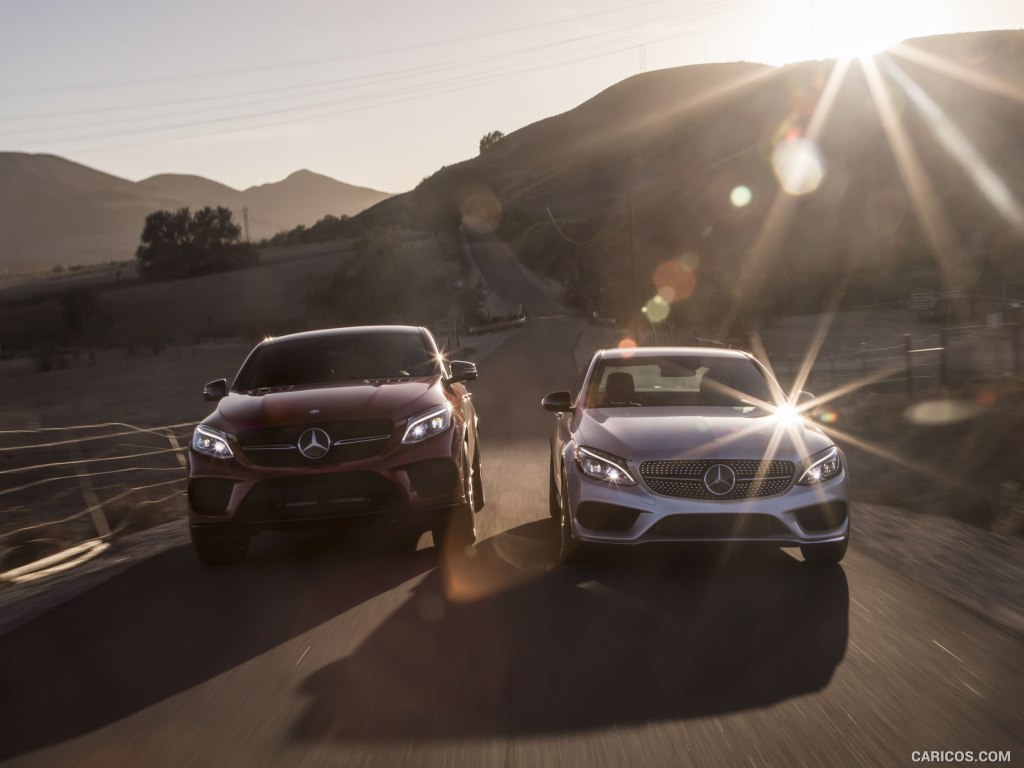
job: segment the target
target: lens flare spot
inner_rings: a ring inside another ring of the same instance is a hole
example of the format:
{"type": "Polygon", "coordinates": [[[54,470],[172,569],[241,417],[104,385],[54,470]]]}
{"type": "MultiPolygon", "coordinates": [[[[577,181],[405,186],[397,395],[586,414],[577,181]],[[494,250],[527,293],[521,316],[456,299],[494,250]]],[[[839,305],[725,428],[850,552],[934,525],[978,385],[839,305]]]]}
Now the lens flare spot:
{"type": "Polygon", "coordinates": [[[740,185],[732,189],[730,196],[730,201],[735,208],[744,208],[752,202],[753,196],[752,191],[746,186],[740,185]]]}
{"type": "Polygon", "coordinates": [[[633,338],[626,337],[621,340],[618,345],[618,348],[623,349],[631,349],[637,347],[637,343],[633,338]]]}
{"type": "Polygon", "coordinates": [[[653,282],[661,300],[668,303],[687,299],[693,294],[696,284],[696,276],[692,267],[683,259],[679,258],[664,262],[657,267],[653,276],[653,282]]]}
{"type": "Polygon", "coordinates": [[[650,322],[655,323],[663,322],[669,316],[670,307],[669,303],[659,296],[655,296],[650,300],[647,303],[642,309],[650,322]]]}
{"type": "Polygon", "coordinates": [[[416,603],[417,612],[422,620],[429,623],[438,623],[443,619],[445,612],[445,603],[440,597],[430,594],[422,597],[416,603]]]}
{"type": "Polygon", "coordinates": [[[779,183],[786,192],[796,196],[808,194],[818,189],[825,175],[824,163],[815,143],[807,139],[798,138],[785,140],[777,144],[772,154],[772,165],[779,183]]]}
{"type": "Polygon", "coordinates": [[[976,416],[981,412],[982,407],[974,403],[959,400],[947,399],[940,399],[918,403],[908,408],[904,413],[904,418],[912,423],[927,426],[935,426],[955,423],[967,420],[976,416]]]}
{"type": "Polygon", "coordinates": [[[998,402],[998,394],[993,390],[982,390],[977,393],[976,402],[983,407],[992,407],[998,402]]]}
{"type": "Polygon", "coordinates": [[[839,414],[834,411],[826,411],[819,414],[817,418],[818,421],[825,424],[836,424],[839,420],[839,414]]]}
{"type": "Polygon", "coordinates": [[[782,405],[777,408],[774,415],[779,424],[784,427],[795,427],[803,420],[798,410],[793,405],[782,405]]]}

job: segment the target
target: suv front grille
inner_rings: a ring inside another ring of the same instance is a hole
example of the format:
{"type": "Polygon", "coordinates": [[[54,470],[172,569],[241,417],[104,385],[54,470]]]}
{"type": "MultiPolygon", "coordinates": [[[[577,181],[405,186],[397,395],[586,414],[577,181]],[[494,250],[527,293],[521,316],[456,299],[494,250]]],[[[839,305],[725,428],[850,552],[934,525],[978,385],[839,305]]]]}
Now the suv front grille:
{"type": "Polygon", "coordinates": [[[653,492],[667,496],[704,500],[731,500],[772,496],[783,492],[790,486],[796,469],[794,462],[774,460],[695,459],[691,460],[645,461],[640,465],[640,474],[645,483],[653,492]],[[704,475],[714,465],[725,465],[735,473],[735,486],[726,494],[713,494],[704,483],[704,475]]]}
{"type": "Polygon", "coordinates": [[[311,423],[263,428],[239,433],[238,441],[247,458],[257,466],[272,467],[304,467],[335,464],[368,459],[380,454],[388,445],[394,426],[389,419],[363,419],[321,423],[311,423]],[[316,460],[306,459],[297,448],[299,437],[308,429],[314,427],[322,429],[330,436],[332,445],[327,454],[316,460]]]}

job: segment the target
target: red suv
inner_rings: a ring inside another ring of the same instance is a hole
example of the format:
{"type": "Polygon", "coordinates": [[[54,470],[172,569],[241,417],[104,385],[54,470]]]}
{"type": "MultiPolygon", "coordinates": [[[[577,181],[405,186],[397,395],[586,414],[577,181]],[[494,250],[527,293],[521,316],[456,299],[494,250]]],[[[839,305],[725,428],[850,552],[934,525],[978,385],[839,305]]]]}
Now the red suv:
{"type": "Polygon", "coordinates": [[[424,327],[374,326],[311,331],[265,340],[250,353],[229,389],[225,378],[205,385],[204,398],[219,402],[215,411],[196,427],[189,451],[189,521],[192,540],[200,560],[209,566],[244,560],[250,535],[261,530],[302,528],[333,521],[361,518],[379,521],[408,543],[431,529],[435,543],[463,547],[475,542],[475,515],[483,506],[477,416],[464,382],[478,378],[475,364],[444,359],[431,335],[424,327]]]}

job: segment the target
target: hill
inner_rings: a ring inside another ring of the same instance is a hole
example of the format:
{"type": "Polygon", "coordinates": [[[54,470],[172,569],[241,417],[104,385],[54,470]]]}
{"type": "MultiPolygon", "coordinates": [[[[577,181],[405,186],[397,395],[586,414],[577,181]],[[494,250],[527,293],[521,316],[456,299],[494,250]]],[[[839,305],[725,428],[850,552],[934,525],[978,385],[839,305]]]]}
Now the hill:
{"type": "Polygon", "coordinates": [[[913,274],[929,272],[963,289],[995,292],[1003,279],[1024,279],[1019,254],[1024,247],[1024,146],[1016,139],[1024,125],[1024,30],[953,35],[911,41],[864,64],[854,60],[846,70],[834,61],[805,62],[778,68],[739,63],[691,66],[642,74],[622,81],[574,109],[511,133],[479,157],[440,170],[411,192],[385,201],[360,215],[366,225],[397,223],[426,230],[465,224],[470,233],[497,231],[536,271],[558,278],[579,306],[628,317],[666,285],[665,272],[676,274],[680,255],[695,271],[672,289],[672,317],[683,325],[717,315],[726,326],[746,315],[821,308],[843,284],[846,303],[869,303],[906,296],[913,274]],[[630,295],[631,231],[636,256],[637,302],[630,295]],[[782,189],[782,179],[790,186],[815,181],[815,188],[797,196],[782,189]],[[879,114],[894,116],[888,130],[879,114]]]}
{"type": "Polygon", "coordinates": [[[0,272],[44,268],[57,264],[87,264],[133,258],[145,216],[157,209],[222,205],[231,208],[240,224],[243,207],[248,207],[251,238],[260,239],[301,224],[310,225],[327,214],[351,216],[388,197],[387,193],[350,185],[303,169],[278,182],[251,187],[241,191],[198,176],[164,174],[135,183],[55,156],[0,152],[0,272]]]}

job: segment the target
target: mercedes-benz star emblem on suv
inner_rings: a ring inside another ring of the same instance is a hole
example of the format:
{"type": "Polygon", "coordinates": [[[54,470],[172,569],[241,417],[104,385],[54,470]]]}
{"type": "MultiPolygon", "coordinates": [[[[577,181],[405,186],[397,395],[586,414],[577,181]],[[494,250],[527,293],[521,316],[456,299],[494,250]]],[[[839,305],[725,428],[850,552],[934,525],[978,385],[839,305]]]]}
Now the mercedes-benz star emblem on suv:
{"type": "Polygon", "coordinates": [[[723,464],[716,464],[709,468],[704,475],[704,483],[708,490],[713,494],[720,496],[726,495],[733,490],[736,482],[736,476],[734,471],[729,467],[723,464]]]}
{"type": "Polygon", "coordinates": [[[329,451],[331,443],[330,437],[324,430],[317,428],[311,428],[302,433],[298,441],[297,446],[301,454],[308,459],[313,460],[317,460],[323,457],[329,451]]]}

